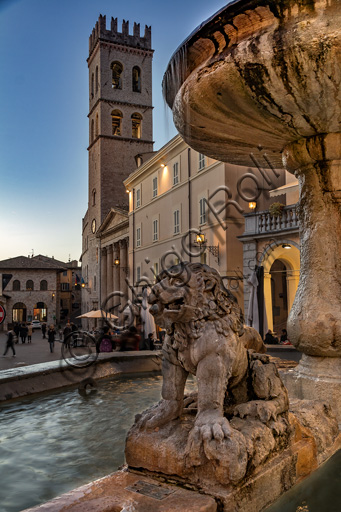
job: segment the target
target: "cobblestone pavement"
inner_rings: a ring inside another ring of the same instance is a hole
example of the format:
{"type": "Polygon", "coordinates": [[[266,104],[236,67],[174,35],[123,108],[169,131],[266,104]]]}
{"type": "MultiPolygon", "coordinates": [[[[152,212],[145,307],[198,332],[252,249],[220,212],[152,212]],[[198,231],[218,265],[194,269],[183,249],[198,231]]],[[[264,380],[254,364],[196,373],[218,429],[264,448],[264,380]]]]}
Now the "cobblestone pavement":
{"type": "Polygon", "coordinates": [[[27,339],[25,344],[21,343],[20,338],[18,344],[14,344],[16,355],[16,357],[12,357],[12,351],[10,348],[5,357],[2,357],[6,346],[7,334],[2,332],[0,334],[0,370],[8,369],[45,362],[57,360],[61,359],[61,344],[58,340],[58,334],[56,339],[53,353],[51,353],[48,341],[42,338],[42,334],[40,330],[33,331],[32,339],[32,343],[28,344],[27,339]]]}

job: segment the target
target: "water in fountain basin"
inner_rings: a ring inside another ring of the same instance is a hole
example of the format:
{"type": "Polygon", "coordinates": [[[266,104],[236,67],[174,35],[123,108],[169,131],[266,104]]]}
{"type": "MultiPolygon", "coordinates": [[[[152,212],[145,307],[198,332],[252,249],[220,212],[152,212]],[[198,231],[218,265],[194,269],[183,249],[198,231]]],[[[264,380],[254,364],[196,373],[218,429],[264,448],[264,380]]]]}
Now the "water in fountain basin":
{"type": "MultiPolygon", "coordinates": [[[[162,376],[126,377],[98,384],[98,391],[82,397],[76,389],[38,397],[33,400],[25,399],[3,406],[1,410],[0,439],[0,472],[1,476],[0,497],[0,512],[17,512],[48,500],[71,489],[113,472],[124,462],[124,443],[127,431],[133,423],[135,414],[142,411],[159,400],[161,392],[162,376]]],[[[193,388],[193,380],[189,380],[189,389],[193,388]]]]}

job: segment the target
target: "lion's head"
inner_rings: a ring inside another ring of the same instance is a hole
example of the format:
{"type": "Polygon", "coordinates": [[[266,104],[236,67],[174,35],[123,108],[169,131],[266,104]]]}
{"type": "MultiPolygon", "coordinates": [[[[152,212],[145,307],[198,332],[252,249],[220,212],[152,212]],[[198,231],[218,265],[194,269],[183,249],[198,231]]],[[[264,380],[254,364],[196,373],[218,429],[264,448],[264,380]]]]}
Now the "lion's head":
{"type": "Polygon", "coordinates": [[[183,324],[191,324],[191,332],[198,336],[205,321],[211,321],[215,323],[217,331],[226,333],[230,329],[239,335],[243,333],[243,316],[235,298],[224,286],[220,275],[216,270],[206,265],[198,263],[182,263],[165,270],[159,274],[157,283],[153,287],[147,301],[151,304],[150,312],[154,315],[156,323],[167,330],[167,334],[173,334],[176,325],[183,324]]]}

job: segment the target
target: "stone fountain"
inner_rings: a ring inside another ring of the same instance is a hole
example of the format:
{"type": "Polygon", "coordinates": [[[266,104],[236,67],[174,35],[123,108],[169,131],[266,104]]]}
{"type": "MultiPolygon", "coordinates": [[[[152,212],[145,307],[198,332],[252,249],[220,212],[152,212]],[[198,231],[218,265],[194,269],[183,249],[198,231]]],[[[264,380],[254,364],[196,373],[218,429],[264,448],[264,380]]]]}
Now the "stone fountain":
{"type": "Polygon", "coordinates": [[[290,339],[303,356],[299,367],[284,378],[291,393],[299,397],[328,399],[341,423],[341,134],[341,5],[339,0],[241,0],[227,5],[194,31],[172,57],[164,77],[163,86],[166,101],[173,111],[176,127],[189,145],[198,151],[216,159],[242,165],[250,165],[250,155],[260,144],[272,165],[285,168],[297,176],[300,187],[299,217],[301,244],[301,270],[298,291],[287,323],[290,339]]]}
{"type": "MultiPolygon", "coordinates": [[[[301,273],[299,286],[289,320],[290,339],[304,355],[296,373],[284,378],[289,394],[274,364],[266,356],[244,346],[242,339],[243,328],[241,312],[233,297],[223,286],[215,270],[200,264],[183,264],[160,275],[149,299],[156,322],[167,330],[163,351],[163,400],[137,417],[125,441],[128,468],[77,492],[67,510],[128,510],[233,512],[239,510],[260,512],[287,490],[315,469],[341,446],[341,439],[335,413],[341,421],[340,395],[341,387],[341,222],[341,13],[339,0],[240,0],[226,6],[195,30],[172,57],[162,83],[167,103],[173,109],[175,124],[187,143],[198,151],[216,159],[242,165],[250,165],[250,155],[260,144],[274,167],[283,166],[295,174],[300,182],[301,273]],[[197,375],[198,392],[187,396],[185,384],[189,372],[197,375]]],[[[59,511],[68,502],[59,500],[55,507],[45,509],[59,511]]]]}

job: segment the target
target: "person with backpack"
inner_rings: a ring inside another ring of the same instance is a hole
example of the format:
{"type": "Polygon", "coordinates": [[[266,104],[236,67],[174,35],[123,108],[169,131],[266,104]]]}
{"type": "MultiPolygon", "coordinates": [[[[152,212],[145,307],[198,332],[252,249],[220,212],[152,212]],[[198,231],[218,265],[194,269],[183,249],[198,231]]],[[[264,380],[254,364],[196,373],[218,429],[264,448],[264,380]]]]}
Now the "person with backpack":
{"type": "Polygon", "coordinates": [[[17,356],[14,348],[14,344],[16,339],[16,335],[14,331],[12,329],[8,331],[7,338],[6,347],[3,357],[5,357],[10,347],[12,350],[13,354],[12,358],[13,357],[17,356]]]}

